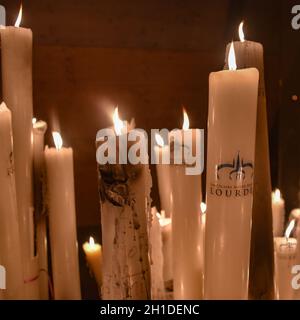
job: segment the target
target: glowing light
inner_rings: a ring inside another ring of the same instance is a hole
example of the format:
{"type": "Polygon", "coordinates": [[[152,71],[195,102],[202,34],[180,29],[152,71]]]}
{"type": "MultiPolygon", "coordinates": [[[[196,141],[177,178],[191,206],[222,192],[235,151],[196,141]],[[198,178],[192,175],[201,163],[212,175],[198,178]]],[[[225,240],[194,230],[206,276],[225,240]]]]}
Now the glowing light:
{"type": "Polygon", "coordinates": [[[287,240],[288,242],[288,240],[293,229],[294,229],[296,220],[294,219],[292,219],[289,224],[285,232],[285,236],[287,240]]]}
{"type": "Polygon", "coordinates": [[[160,134],[156,133],[155,134],[155,139],[158,146],[163,147],[164,147],[164,141],[160,134]]]}
{"type": "Polygon", "coordinates": [[[233,42],[231,42],[228,58],[228,62],[229,70],[236,70],[237,68],[235,54],[233,42]]]}
{"type": "Polygon", "coordinates": [[[273,197],[273,202],[280,202],[281,198],[282,200],[281,195],[281,193],[279,189],[274,189],[276,190],[272,193],[273,197]]]}
{"type": "Polygon", "coordinates": [[[207,205],[203,202],[202,201],[200,205],[201,211],[202,213],[206,213],[207,205]]]}
{"type": "Polygon", "coordinates": [[[52,132],[52,134],[55,146],[57,150],[60,150],[62,148],[63,142],[62,138],[59,132],[52,132]]]}
{"type": "Polygon", "coordinates": [[[119,118],[118,107],[116,107],[114,112],[113,117],[114,128],[117,136],[121,135],[124,128],[124,124],[122,120],[119,118]]]}
{"type": "Polygon", "coordinates": [[[238,30],[240,41],[243,42],[245,41],[245,36],[243,30],[243,26],[244,22],[242,21],[239,26],[238,30]]]}
{"type": "Polygon", "coordinates": [[[21,23],[22,17],[22,4],[21,4],[18,16],[15,23],[15,27],[19,27],[21,23]]]}
{"type": "Polygon", "coordinates": [[[185,109],[183,107],[183,120],[184,118],[183,123],[182,129],[184,130],[188,130],[190,125],[189,120],[189,118],[185,109]]]}
{"type": "Polygon", "coordinates": [[[34,118],[33,117],[32,122],[33,125],[36,124],[37,120],[38,119],[34,118]]]}
{"type": "Polygon", "coordinates": [[[93,237],[91,236],[90,236],[89,240],[89,244],[92,248],[93,247],[95,246],[95,242],[93,237]]]}

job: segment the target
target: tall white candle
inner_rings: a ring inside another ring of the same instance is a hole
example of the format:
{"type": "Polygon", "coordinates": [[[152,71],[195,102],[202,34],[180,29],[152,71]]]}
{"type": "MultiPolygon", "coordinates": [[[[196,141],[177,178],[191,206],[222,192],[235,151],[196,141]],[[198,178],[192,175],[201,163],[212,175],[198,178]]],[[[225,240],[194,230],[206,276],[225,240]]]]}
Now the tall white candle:
{"type": "Polygon", "coordinates": [[[101,295],[102,277],[102,248],[100,244],[96,243],[95,242],[93,237],[90,237],[89,242],[85,242],[83,245],[83,249],[85,253],[86,259],[91,272],[94,276],[97,283],[100,295],[101,295]]]}
{"type": "Polygon", "coordinates": [[[39,280],[40,298],[46,301],[49,297],[49,291],[48,262],[47,233],[47,218],[45,210],[45,201],[44,197],[45,187],[45,175],[44,152],[44,136],[47,129],[47,125],[44,121],[33,119],[33,157],[34,179],[34,205],[36,228],[36,236],[37,250],[39,262],[39,280]]]}
{"type": "MultiPolygon", "coordinates": [[[[170,176],[173,196],[172,221],[172,247],[173,255],[172,259],[173,265],[173,277],[174,299],[180,300],[199,299],[203,299],[203,289],[201,265],[201,255],[198,250],[199,246],[201,229],[200,214],[201,192],[201,175],[186,175],[186,165],[170,164],[170,176]]],[[[188,120],[186,113],[182,132],[187,131],[194,132],[194,129],[189,129],[188,120]]]]}
{"type": "Polygon", "coordinates": [[[253,180],[257,102],[259,74],[256,68],[237,70],[235,61],[233,45],[229,54],[230,64],[230,70],[211,73],[209,79],[209,107],[208,130],[207,181],[207,206],[208,214],[206,218],[205,259],[205,299],[248,299],[248,287],[251,229],[253,180]]]}
{"type": "Polygon", "coordinates": [[[1,190],[0,195],[0,265],[6,269],[6,290],[3,290],[2,299],[24,299],[23,269],[21,250],[21,242],[19,234],[19,225],[17,209],[15,182],[15,177],[13,153],[13,145],[11,121],[11,113],[3,102],[0,106],[0,143],[1,147],[0,158],[0,186],[1,190]]]}
{"type": "Polygon", "coordinates": [[[283,234],[284,227],[285,209],[285,203],[283,198],[282,197],[279,189],[276,189],[272,194],[272,206],[273,226],[273,233],[274,237],[281,237],[283,234]]]}
{"type": "Polygon", "coordinates": [[[38,263],[37,258],[34,257],[34,236],[32,233],[33,228],[32,209],[32,151],[31,142],[33,109],[32,96],[32,30],[18,27],[21,21],[21,10],[15,27],[5,27],[0,29],[1,41],[2,67],[2,76],[3,98],[5,102],[9,107],[12,113],[13,134],[14,142],[14,156],[15,166],[16,188],[18,212],[22,251],[22,257],[24,265],[24,280],[26,283],[26,298],[31,299],[35,299],[39,298],[39,290],[38,281],[29,280],[38,277],[35,273],[38,263]]]}
{"type": "Polygon", "coordinates": [[[56,148],[50,148],[46,147],[45,152],[46,170],[48,187],[47,185],[49,213],[49,221],[52,267],[54,291],[54,296],[56,300],[65,299],[72,300],[81,299],[79,270],[77,237],[74,186],[73,153],[72,148],[66,148],[62,147],[62,140],[60,134],[56,132],[53,135],[56,148]]]}
{"type": "Polygon", "coordinates": [[[274,237],[275,253],[275,282],[276,298],[279,300],[289,300],[293,299],[294,295],[294,291],[292,287],[292,279],[294,275],[292,273],[292,266],[296,265],[297,243],[297,239],[289,237],[292,230],[294,228],[295,220],[292,220],[289,225],[287,229],[284,237],[274,237]]]}

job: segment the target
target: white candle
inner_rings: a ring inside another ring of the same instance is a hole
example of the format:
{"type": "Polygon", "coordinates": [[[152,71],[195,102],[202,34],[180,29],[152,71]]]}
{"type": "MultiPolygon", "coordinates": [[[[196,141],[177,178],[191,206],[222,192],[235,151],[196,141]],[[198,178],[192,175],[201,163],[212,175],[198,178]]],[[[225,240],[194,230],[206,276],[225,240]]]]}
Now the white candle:
{"type": "Polygon", "coordinates": [[[205,261],[205,299],[248,299],[249,260],[250,254],[252,207],[253,176],[255,151],[256,114],[257,108],[258,82],[259,75],[256,68],[236,70],[233,44],[229,54],[230,64],[230,70],[211,73],[209,79],[209,107],[208,130],[207,181],[207,208],[209,213],[206,218],[205,261]]]}
{"type": "Polygon", "coordinates": [[[285,210],[285,203],[283,198],[282,197],[279,189],[276,189],[272,194],[272,206],[273,226],[273,233],[274,237],[279,237],[283,235],[284,226],[285,210]]]}
{"type": "Polygon", "coordinates": [[[66,148],[62,147],[62,140],[60,134],[56,132],[53,135],[56,148],[50,148],[46,147],[45,152],[46,169],[48,186],[47,184],[49,215],[49,223],[51,251],[54,294],[55,299],[65,299],[72,300],[81,298],[78,258],[75,203],[74,186],[73,153],[72,148],[66,148]]]}
{"type": "Polygon", "coordinates": [[[203,202],[202,202],[200,207],[201,211],[201,232],[199,236],[200,236],[199,250],[201,257],[201,264],[202,276],[204,282],[204,271],[205,247],[205,234],[206,216],[206,204],[203,202]]]}
{"type": "MultiPolygon", "coordinates": [[[[198,250],[201,230],[200,214],[201,192],[201,175],[186,175],[186,165],[182,165],[170,164],[170,175],[173,197],[172,220],[172,247],[173,277],[174,299],[180,300],[199,299],[203,299],[203,290],[201,264],[201,256],[198,250]]],[[[185,121],[183,127],[182,133],[189,130],[193,134],[195,131],[189,128],[187,115],[185,115],[185,121]]]]}
{"type": "Polygon", "coordinates": [[[32,209],[33,202],[32,195],[32,149],[31,145],[32,123],[33,106],[32,99],[32,30],[18,27],[21,21],[21,9],[16,23],[16,27],[5,27],[0,29],[1,41],[3,98],[5,102],[9,107],[12,113],[13,136],[14,142],[14,156],[15,166],[16,188],[18,212],[22,251],[22,256],[24,267],[24,280],[26,283],[26,298],[31,299],[39,299],[39,290],[38,281],[29,280],[38,277],[35,273],[38,265],[37,258],[34,258],[34,236],[32,233],[33,228],[32,209]]]}
{"type": "Polygon", "coordinates": [[[15,176],[13,154],[13,145],[11,121],[11,113],[3,102],[0,106],[0,143],[1,147],[0,158],[0,186],[1,190],[0,195],[0,265],[6,269],[6,290],[3,290],[3,299],[24,299],[23,269],[21,250],[21,242],[19,234],[19,225],[17,209],[15,182],[15,176]]]}
{"type": "Polygon", "coordinates": [[[274,237],[275,253],[275,282],[276,298],[279,300],[289,300],[293,299],[294,295],[294,291],[292,287],[292,279],[294,276],[292,273],[292,267],[296,264],[297,244],[297,240],[294,238],[289,238],[289,236],[293,228],[294,228],[295,220],[292,220],[289,225],[287,229],[284,237],[274,237]]]}
{"type": "Polygon", "coordinates": [[[99,289],[99,293],[101,293],[102,279],[102,249],[100,244],[96,243],[95,242],[93,237],[90,237],[89,242],[85,242],[83,245],[83,249],[85,253],[86,259],[89,267],[94,276],[97,283],[99,289]]]}
{"type": "Polygon", "coordinates": [[[45,210],[45,201],[44,197],[45,187],[45,179],[44,156],[44,136],[47,129],[47,124],[43,121],[37,121],[33,118],[33,157],[34,179],[34,204],[36,224],[36,239],[40,273],[39,277],[40,297],[43,301],[49,299],[49,291],[48,262],[47,235],[47,218],[45,210]]]}
{"type": "Polygon", "coordinates": [[[173,268],[172,259],[172,222],[171,218],[166,218],[165,212],[161,209],[161,214],[158,213],[157,216],[159,220],[160,229],[161,229],[162,242],[163,264],[163,277],[167,287],[169,288],[172,287],[169,282],[172,282],[173,278],[173,271],[172,266],[173,268]]]}

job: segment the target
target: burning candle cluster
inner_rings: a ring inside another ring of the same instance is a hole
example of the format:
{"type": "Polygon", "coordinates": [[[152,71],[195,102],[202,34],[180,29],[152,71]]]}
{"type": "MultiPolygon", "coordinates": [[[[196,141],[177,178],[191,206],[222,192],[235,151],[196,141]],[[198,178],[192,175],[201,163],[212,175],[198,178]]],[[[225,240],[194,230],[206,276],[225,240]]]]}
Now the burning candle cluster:
{"type": "MultiPolygon", "coordinates": [[[[224,70],[211,73],[209,77],[209,99],[206,177],[206,196],[203,197],[203,179],[204,139],[200,129],[190,127],[190,118],[184,108],[182,128],[168,132],[165,128],[154,133],[151,156],[155,161],[161,207],[159,213],[151,200],[152,174],[149,164],[148,141],[145,131],[135,128],[135,120],[128,122],[121,119],[117,106],[112,116],[113,127],[103,129],[108,135],[97,135],[96,146],[101,224],[101,245],[92,238],[82,245],[90,272],[97,284],[100,298],[129,300],[162,299],[190,300],[211,299],[298,299],[300,294],[295,288],[295,266],[300,265],[300,209],[292,210],[284,236],[285,216],[284,201],[279,190],[271,194],[262,44],[245,40],[242,22],[239,28],[240,40],[227,45],[224,70]],[[129,164],[126,160],[127,155],[133,159],[129,164]]],[[[44,138],[48,123],[33,118],[32,85],[32,31],[21,27],[22,6],[14,26],[0,28],[2,59],[3,102],[0,106],[0,186],[0,264],[7,269],[7,290],[0,292],[0,299],[81,299],[74,182],[73,149],[66,146],[59,131],[52,131],[54,147],[45,146],[44,138]]]]}

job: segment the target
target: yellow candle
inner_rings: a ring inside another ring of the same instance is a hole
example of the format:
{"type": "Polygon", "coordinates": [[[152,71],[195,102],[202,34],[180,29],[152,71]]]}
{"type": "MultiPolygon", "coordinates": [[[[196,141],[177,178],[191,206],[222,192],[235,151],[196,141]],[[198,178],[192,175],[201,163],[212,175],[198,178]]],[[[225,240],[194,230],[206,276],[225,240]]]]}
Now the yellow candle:
{"type": "Polygon", "coordinates": [[[93,237],[89,237],[89,242],[85,242],[83,245],[83,249],[85,253],[86,259],[90,269],[92,272],[96,280],[98,287],[101,288],[102,284],[102,248],[100,244],[96,243],[95,242],[93,237]]]}

